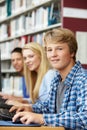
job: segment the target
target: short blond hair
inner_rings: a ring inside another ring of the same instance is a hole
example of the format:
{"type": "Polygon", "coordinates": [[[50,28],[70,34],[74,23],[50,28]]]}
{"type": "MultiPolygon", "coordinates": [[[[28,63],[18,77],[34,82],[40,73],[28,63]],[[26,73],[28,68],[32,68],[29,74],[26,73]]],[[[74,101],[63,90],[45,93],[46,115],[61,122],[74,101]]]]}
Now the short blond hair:
{"type": "Polygon", "coordinates": [[[57,44],[58,42],[63,43],[67,43],[69,47],[70,53],[73,53],[74,51],[74,60],[76,60],[76,53],[78,48],[76,39],[74,33],[70,30],[66,28],[57,28],[59,29],[54,29],[49,31],[45,33],[43,40],[44,40],[44,44],[45,48],[48,42],[49,40],[50,42],[48,43],[52,43],[57,44]]]}

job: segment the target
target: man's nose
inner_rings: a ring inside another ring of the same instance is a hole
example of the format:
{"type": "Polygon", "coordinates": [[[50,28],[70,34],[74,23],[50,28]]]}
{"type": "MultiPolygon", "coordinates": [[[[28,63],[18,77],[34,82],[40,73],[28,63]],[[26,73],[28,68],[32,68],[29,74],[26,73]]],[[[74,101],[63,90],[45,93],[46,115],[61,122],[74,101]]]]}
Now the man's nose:
{"type": "Polygon", "coordinates": [[[16,59],[13,63],[14,64],[16,65],[18,63],[16,59]]]}
{"type": "Polygon", "coordinates": [[[56,56],[57,55],[55,50],[53,50],[51,54],[51,56],[56,56]]]}

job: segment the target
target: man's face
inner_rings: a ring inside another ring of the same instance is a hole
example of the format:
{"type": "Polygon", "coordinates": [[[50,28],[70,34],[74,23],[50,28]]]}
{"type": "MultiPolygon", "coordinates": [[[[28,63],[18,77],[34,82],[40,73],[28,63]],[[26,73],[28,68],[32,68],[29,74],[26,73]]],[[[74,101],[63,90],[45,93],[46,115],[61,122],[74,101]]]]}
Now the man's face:
{"type": "Polygon", "coordinates": [[[23,59],[22,54],[17,52],[13,52],[11,55],[11,61],[14,68],[17,72],[22,72],[23,70],[23,59]]]}
{"type": "Polygon", "coordinates": [[[67,43],[59,43],[55,44],[51,43],[53,44],[49,43],[47,45],[47,57],[49,61],[53,67],[54,68],[61,72],[62,70],[62,72],[65,71],[69,71],[71,68],[73,64],[73,58],[74,54],[71,54],[68,46],[67,43]]]}

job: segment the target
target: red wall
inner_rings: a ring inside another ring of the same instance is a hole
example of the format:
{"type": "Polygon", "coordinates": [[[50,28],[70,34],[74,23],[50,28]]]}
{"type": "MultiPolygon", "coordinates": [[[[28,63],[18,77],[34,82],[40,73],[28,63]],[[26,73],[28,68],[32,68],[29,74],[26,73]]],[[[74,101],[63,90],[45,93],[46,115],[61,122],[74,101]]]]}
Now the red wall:
{"type": "Polygon", "coordinates": [[[87,33],[87,19],[73,18],[65,18],[64,16],[63,21],[63,27],[69,28],[70,29],[74,31],[86,31],[87,33]]]}
{"type": "Polygon", "coordinates": [[[63,0],[64,6],[65,7],[69,7],[78,8],[87,9],[87,0],[63,0]]]}
{"type": "MultiPolygon", "coordinates": [[[[86,18],[81,18],[71,17],[67,17],[63,16],[62,19],[62,23],[63,27],[68,28],[75,32],[78,31],[83,31],[87,32],[87,16],[86,14],[86,18]]],[[[62,7],[66,7],[78,9],[83,9],[87,10],[87,0],[62,0],[62,5],[63,3],[62,7]]],[[[83,67],[87,69],[87,64],[84,64],[83,67]]],[[[63,9],[62,11],[62,16],[63,14],[63,9]]]]}
{"type": "MultiPolygon", "coordinates": [[[[69,28],[70,29],[74,31],[86,31],[87,33],[87,17],[86,19],[80,18],[73,18],[69,17],[71,18],[67,17],[63,17],[63,27],[69,28]]],[[[64,0],[62,1],[63,3],[63,7],[67,7],[81,9],[87,9],[87,0],[64,0]]]]}

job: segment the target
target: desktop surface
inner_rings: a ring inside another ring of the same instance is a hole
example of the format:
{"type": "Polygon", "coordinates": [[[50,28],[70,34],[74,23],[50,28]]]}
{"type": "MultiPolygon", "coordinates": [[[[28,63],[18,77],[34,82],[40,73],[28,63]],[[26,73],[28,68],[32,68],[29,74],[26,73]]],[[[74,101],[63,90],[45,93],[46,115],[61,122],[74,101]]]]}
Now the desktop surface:
{"type": "Polygon", "coordinates": [[[60,130],[66,130],[62,127],[54,127],[46,126],[42,126],[38,124],[33,124],[33,123],[29,125],[19,124],[12,123],[11,121],[4,121],[0,120],[0,130],[40,130],[38,129],[43,130],[47,130],[51,129],[52,130],[57,130],[55,129],[60,130]]]}
{"type": "Polygon", "coordinates": [[[32,123],[28,125],[23,124],[19,122],[14,122],[10,121],[6,120],[8,121],[2,120],[0,120],[0,128],[1,126],[12,127],[40,127],[41,125],[40,124],[32,123]]]}
{"type": "Polygon", "coordinates": [[[3,126],[2,128],[0,125],[0,130],[50,130],[48,129],[53,130],[66,130],[62,127],[44,127],[46,126],[38,127],[7,127],[3,126]]]}

